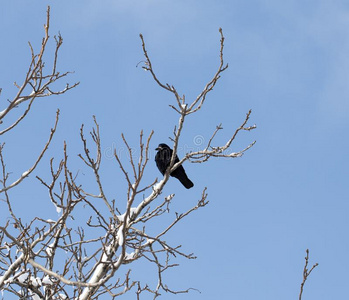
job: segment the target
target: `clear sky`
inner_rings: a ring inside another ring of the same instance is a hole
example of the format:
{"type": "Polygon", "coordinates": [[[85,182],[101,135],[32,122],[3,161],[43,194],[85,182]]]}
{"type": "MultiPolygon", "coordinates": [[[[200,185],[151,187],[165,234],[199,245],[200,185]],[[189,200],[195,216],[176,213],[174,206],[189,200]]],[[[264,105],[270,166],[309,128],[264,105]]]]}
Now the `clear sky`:
{"type": "MultiPolygon", "coordinates": [[[[124,133],[131,145],[137,146],[141,128],[148,134],[153,128],[155,133],[151,143],[152,150],[161,142],[168,142],[179,117],[167,106],[174,103],[172,96],[159,88],[148,73],[135,65],[143,59],[139,34],[143,34],[155,69],[160,79],[173,85],[190,101],[199,93],[216,70],[219,62],[219,27],[223,28],[225,39],[225,59],[229,66],[199,113],[187,119],[180,144],[179,157],[184,155],[184,149],[200,146],[200,140],[206,143],[217,125],[222,123],[223,129],[216,142],[224,143],[243,120],[247,111],[252,108],[250,125],[257,124],[257,130],[241,133],[233,147],[234,152],[257,140],[257,144],[240,159],[213,159],[205,164],[184,164],[188,175],[195,184],[194,189],[186,190],[172,178],[165,189],[163,194],[175,193],[175,207],[178,212],[194,205],[204,187],[208,187],[208,205],[182,222],[165,240],[173,245],[179,243],[187,253],[194,252],[199,258],[189,261],[179,259],[180,267],[168,273],[167,279],[172,288],[192,287],[201,291],[177,296],[165,295],[163,299],[261,299],[290,300],[298,297],[304,263],[305,249],[310,248],[310,264],[320,263],[306,283],[303,299],[347,299],[349,295],[348,285],[349,253],[348,155],[349,102],[349,1],[332,0],[282,1],[243,0],[199,1],[178,0],[78,1],[3,1],[0,7],[0,86],[3,90],[0,99],[0,107],[16,93],[12,82],[22,80],[30,56],[28,40],[38,49],[42,37],[47,5],[51,5],[51,36],[60,32],[64,40],[58,66],[62,71],[71,70],[76,72],[66,80],[81,82],[80,86],[65,95],[37,101],[29,115],[15,130],[5,136],[7,166],[14,179],[29,167],[47,139],[57,108],[61,110],[59,129],[49,152],[35,173],[18,189],[12,192],[18,214],[22,216],[39,215],[55,218],[57,214],[44,189],[33,175],[49,176],[48,161],[51,156],[61,157],[63,141],[67,141],[72,167],[79,168],[84,181],[85,171],[75,155],[82,152],[79,129],[83,122],[88,130],[93,124],[92,115],[96,115],[101,128],[105,180],[108,196],[123,202],[125,194],[124,179],[111,155],[113,149],[123,152],[120,134],[124,133]]],[[[160,176],[152,157],[145,176],[148,182],[160,176]]],[[[148,274],[147,265],[140,264],[140,272],[148,274]]],[[[132,292],[124,299],[134,299],[132,292]]]]}

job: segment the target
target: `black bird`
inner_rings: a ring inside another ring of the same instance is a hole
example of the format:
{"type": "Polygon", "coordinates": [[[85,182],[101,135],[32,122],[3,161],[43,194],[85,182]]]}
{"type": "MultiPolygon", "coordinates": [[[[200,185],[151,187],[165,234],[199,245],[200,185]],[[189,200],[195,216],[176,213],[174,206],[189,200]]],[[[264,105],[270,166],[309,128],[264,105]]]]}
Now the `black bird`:
{"type": "MultiPolygon", "coordinates": [[[[156,149],[154,149],[158,151],[155,157],[155,161],[158,168],[160,172],[164,175],[166,171],[170,164],[173,151],[168,145],[161,143],[156,149]]],[[[188,189],[194,186],[193,182],[188,178],[182,165],[181,165],[170,174],[171,176],[176,178],[182,183],[184,187],[188,189]]],[[[174,163],[180,162],[179,161],[179,159],[177,155],[174,163]]]]}

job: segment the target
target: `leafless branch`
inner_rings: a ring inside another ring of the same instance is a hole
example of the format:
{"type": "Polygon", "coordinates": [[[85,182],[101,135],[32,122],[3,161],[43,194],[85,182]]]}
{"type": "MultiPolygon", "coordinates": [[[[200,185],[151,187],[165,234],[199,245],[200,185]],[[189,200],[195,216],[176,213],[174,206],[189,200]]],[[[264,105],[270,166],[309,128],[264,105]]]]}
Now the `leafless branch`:
{"type": "Polygon", "coordinates": [[[72,85],[66,84],[65,88],[54,92],[51,88],[51,85],[57,81],[67,76],[70,72],[61,73],[57,71],[58,52],[63,42],[61,35],[55,36],[56,46],[54,55],[52,71],[47,74],[44,73],[45,69],[44,55],[46,51],[47,44],[49,40],[50,14],[50,8],[48,5],[46,23],[44,27],[45,34],[42,42],[40,51],[36,54],[30,42],[29,43],[31,54],[31,60],[23,83],[19,86],[15,81],[14,85],[19,89],[16,95],[0,113],[0,122],[3,123],[5,117],[15,108],[25,102],[30,101],[25,111],[19,116],[15,122],[0,131],[0,135],[4,134],[12,129],[22,121],[27,115],[31,108],[33,101],[37,98],[47,97],[53,95],[59,95],[64,93],[71,89],[76,87],[79,83],[76,83],[72,85]]]}
{"type": "MultiPolygon", "coordinates": [[[[34,163],[27,171],[23,172],[21,176],[15,181],[9,185],[4,187],[0,190],[0,194],[3,192],[7,191],[21,183],[24,179],[25,178],[29,176],[37,166],[45,153],[47,150],[52,140],[54,134],[57,128],[57,126],[59,118],[59,110],[57,110],[55,123],[53,127],[51,130],[49,138],[43,149],[34,163]]],[[[2,161],[3,171],[5,167],[3,160],[2,161]]],[[[0,152],[2,152],[3,148],[4,147],[1,147],[0,152]]],[[[3,178],[3,181],[5,181],[5,178],[3,178]]]]}
{"type": "Polygon", "coordinates": [[[102,156],[101,151],[100,139],[99,126],[94,115],[94,121],[96,128],[91,131],[90,134],[96,146],[96,157],[95,159],[91,157],[89,147],[88,149],[86,138],[85,140],[83,129],[84,125],[81,126],[80,133],[80,137],[83,143],[85,155],[86,159],[80,154],[78,155],[85,163],[88,167],[92,169],[97,183],[99,188],[99,194],[97,197],[102,199],[104,203],[108,208],[115,221],[116,215],[112,207],[105,194],[101,180],[99,172],[101,161],[102,156]]]}
{"type": "Polygon", "coordinates": [[[316,263],[312,266],[310,270],[308,270],[309,254],[309,250],[307,249],[306,251],[305,264],[303,272],[303,281],[302,281],[300,290],[299,299],[300,300],[302,299],[303,289],[306,281],[311,273],[318,265],[318,263],[316,263]]]}
{"type": "Polygon", "coordinates": [[[177,108],[172,105],[171,107],[173,108],[180,114],[179,123],[174,132],[173,145],[173,152],[170,165],[167,173],[170,173],[187,160],[192,162],[201,163],[206,161],[211,157],[228,157],[232,158],[241,156],[256,143],[253,142],[245,148],[237,152],[233,152],[226,154],[225,151],[229,148],[239,132],[243,130],[249,131],[255,129],[255,125],[245,127],[248,121],[251,113],[251,109],[247,114],[245,119],[241,126],[239,127],[225,145],[216,147],[211,146],[212,142],[218,131],[222,129],[221,125],[218,126],[209,140],[207,147],[200,151],[189,153],[179,162],[174,165],[175,158],[177,154],[177,149],[180,135],[183,128],[184,121],[186,116],[199,110],[202,106],[208,93],[213,89],[220,77],[222,72],[228,68],[228,64],[224,64],[223,50],[224,48],[224,41],[225,39],[221,27],[219,30],[221,36],[220,45],[220,62],[217,70],[213,77],[205,86],[194,101],[189,106],[185,101],[185,94],[181,98],[174,87],[168,84],[163,84],[158,78],[155,73],[146,48],[143,36],[141,34],[140,36],[142,43],[143,52],[146,59],[143,68],[151,73],[155,81],[163,88],[173,93],[175,96],[177,104],[177,108]]]}

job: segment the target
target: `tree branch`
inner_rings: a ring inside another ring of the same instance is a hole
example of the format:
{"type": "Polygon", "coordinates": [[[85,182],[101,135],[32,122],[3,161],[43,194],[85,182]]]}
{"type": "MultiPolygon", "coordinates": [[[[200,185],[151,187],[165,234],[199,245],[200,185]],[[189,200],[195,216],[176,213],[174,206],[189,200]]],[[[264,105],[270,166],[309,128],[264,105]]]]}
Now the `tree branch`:
{"type": "Polygon", "coordinates": [[[299,300],[303,299],[302,298],[303,291],[305,283],[311,273],[318,265],[318,263],[316,263],[312,266],[310,270],[308,270],[308,266],[309,256],[309,250],[307,249],[306,251],[305,264],[303,272],[303,280],[301,284],[300,292],[299,296],[299,300]]]}

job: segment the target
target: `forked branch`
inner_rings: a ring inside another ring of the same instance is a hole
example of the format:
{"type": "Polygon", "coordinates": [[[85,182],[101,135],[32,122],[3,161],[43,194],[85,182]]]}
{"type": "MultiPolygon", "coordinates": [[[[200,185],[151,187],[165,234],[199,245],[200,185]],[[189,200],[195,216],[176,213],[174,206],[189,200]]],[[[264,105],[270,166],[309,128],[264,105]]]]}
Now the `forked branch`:
{"type": "Polygon", "coordinates": [[[45,66],[44,57],[49,39],[50,15],[50,8],[48,5],[46,23],[44,27],[45,34],[41,46],[40,51],[36,54],[30,42],[29,43],[31,54],[31,60],[24,81],[19,86],[15,81],[14,85],[18,88],[17,94],[1,112],[0,110],[0,124],[3,124],[5,118],[13,109],[26,102],[28,102],[27,108],[24,111],[13,123],[0,131],[0,135],[1,135],[9,131],[19,124],[27,115],[31,108],[33,101],[37,98],[47,97],[53,95],[60,95],[77,86],[79,82],[75,83],[72,85],[66,84],[63,89],[54,91],[51,87],[55,82],[67,76],[70,72],[60,73],[57,69],[58,53],[63,41],[63,40],[60,34],[54,37],[56,44],[51,72],[45,73],[45,66]]]}
{"type": "Polygon", "coordinates": [[[318,263],[316,263],[312,266],[310,270],[308,270],[309,254],[309,250],[307,249],[306,251],[305,264],[303,272],[303,280],[301,284],[300,292],[299,296],[299,300],[303,299],[302,298],[303,291],[305,283],[311,273],[318,265],[318,263]]]}
{"type": "MultiPolygon", "coordinates": [[[[51,130],[49,138],[43,149],[34,163],[27,171],[23,172],[21,176],[15,181],[9,185],[5,184],[7,176],[7,173],[4,173],[3,182],[4,183],[3,187],[0,191],[0,195],[3,192],[7,191],[21,183],[24,179],[30,175],[37,166],[41,160],[48,148],[56,131],[59,118],[59,110],[57,110],[55,123],[53,127],[51,130]]],[[[2,158],[2,163],[3,169],[6,167],[2,158]]],[[[3,145],[0,149],[1,155],[2,157],[3,145]]]]}

